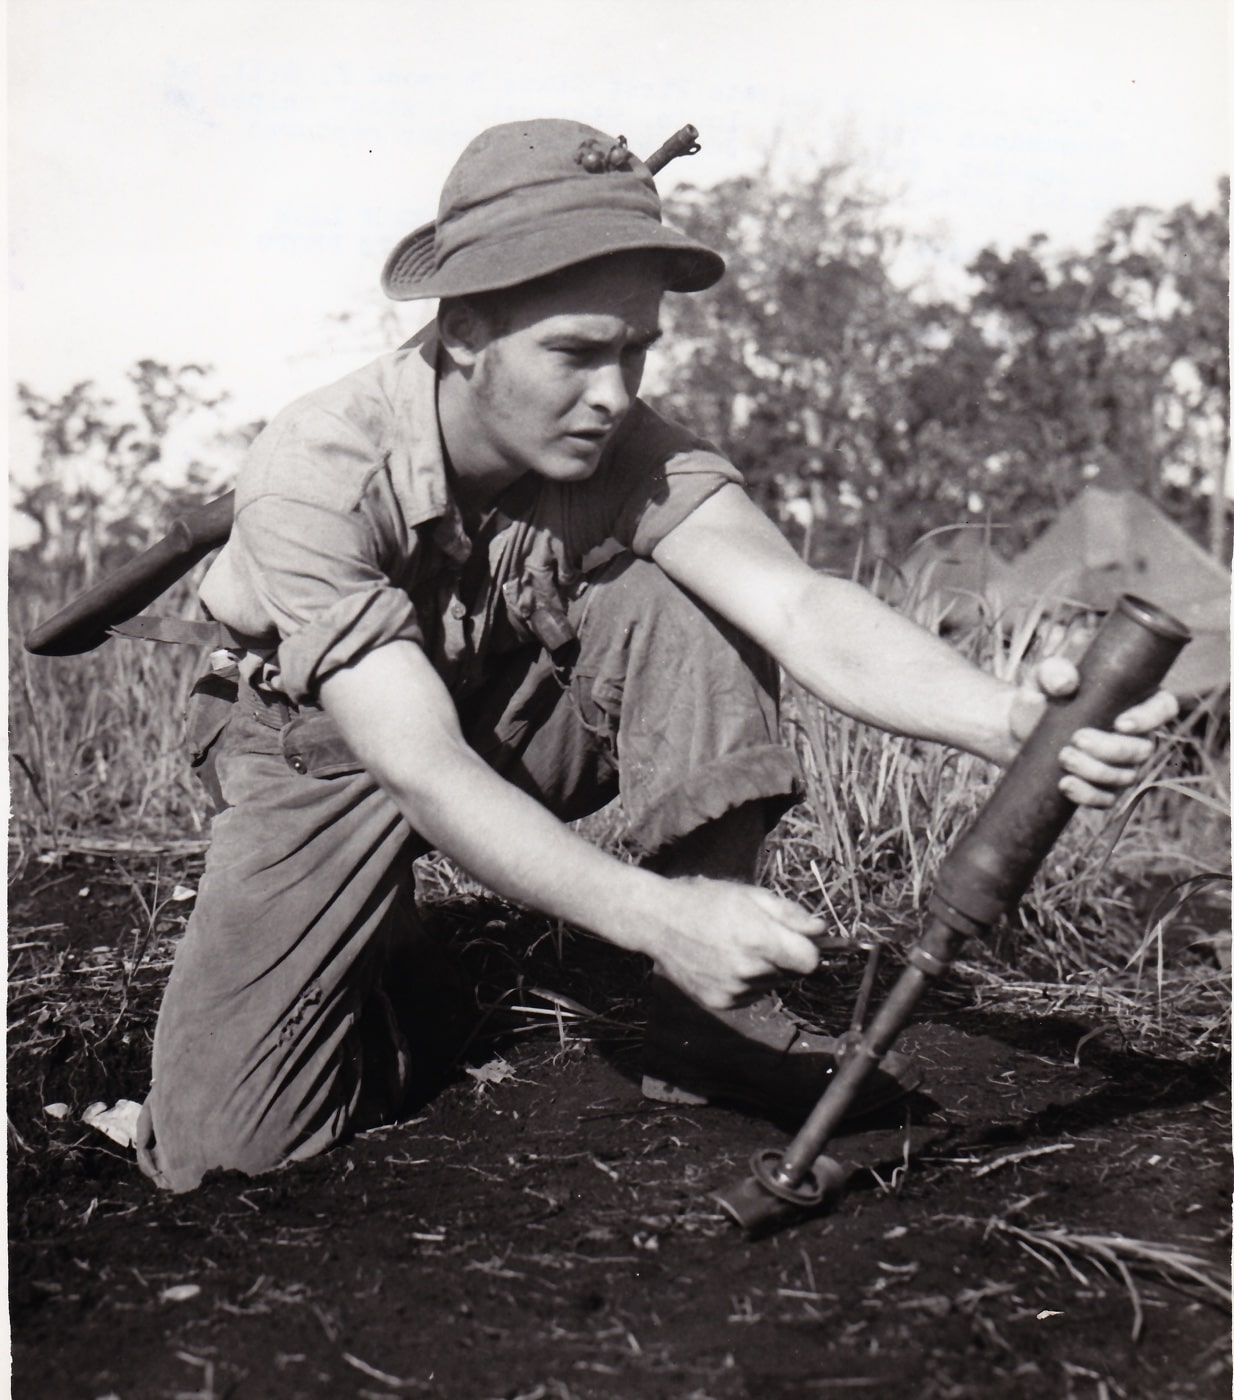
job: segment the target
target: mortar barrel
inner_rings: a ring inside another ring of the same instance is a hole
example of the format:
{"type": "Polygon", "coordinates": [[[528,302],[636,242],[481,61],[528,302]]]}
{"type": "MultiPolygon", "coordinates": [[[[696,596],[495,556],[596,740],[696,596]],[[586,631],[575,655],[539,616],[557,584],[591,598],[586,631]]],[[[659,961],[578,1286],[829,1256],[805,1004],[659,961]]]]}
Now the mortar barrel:
{"type": "Polygon", "coordinates": [[[936,879],[932,912],[947,918],[946,906],[985,928],[1014,907],[1077,807],[1059,789],[1059,753],[1080,727],[1109,728],[1119,714],[1154,693],[1190,636],[1183,624],[1145,601],[1125,594],[1106,618],[1078,665],[1079,687],[1072,696],[1049,700],[1044,714],[971,826],[945,859],[936,879]]]}

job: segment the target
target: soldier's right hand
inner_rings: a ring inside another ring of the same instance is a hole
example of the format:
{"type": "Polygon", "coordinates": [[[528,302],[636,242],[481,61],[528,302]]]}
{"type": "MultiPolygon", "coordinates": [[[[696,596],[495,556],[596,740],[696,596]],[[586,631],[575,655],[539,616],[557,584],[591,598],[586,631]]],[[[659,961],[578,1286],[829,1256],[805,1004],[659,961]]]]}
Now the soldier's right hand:
{"type": "Polygon", "coordinates": [[[656,910],[657,924],[643,949],[657,959],[661,970],[686,993],[707,1007],[718,1010],[747,1002],[774,986],[816,970],[820,956],[812,940],[826,933],[826,923],[790,901],[758,887],[698,877],[662,880],[662,896],[656,910]]]}

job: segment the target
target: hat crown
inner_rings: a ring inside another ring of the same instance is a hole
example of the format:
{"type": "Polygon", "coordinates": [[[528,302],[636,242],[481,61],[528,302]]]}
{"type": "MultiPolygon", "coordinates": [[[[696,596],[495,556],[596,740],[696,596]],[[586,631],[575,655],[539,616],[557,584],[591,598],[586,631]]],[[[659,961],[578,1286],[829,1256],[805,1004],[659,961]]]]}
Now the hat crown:
{"type": "MultiPolygon", "coordinates": [[[[565,119],[537,119],[498,125],[485,130],[469,143],[448,175],[441,192],[437,222],[439,232],[445,224],[472,209],[538,185],[602,176],[636,182],[652,193],[659,218],[659,198],[649,169],[628,150],[622,137],[616,139],[589,125],[565,119]]],[[[596,188],[597,202],[604,202],[601,190],[596,188]]]]}

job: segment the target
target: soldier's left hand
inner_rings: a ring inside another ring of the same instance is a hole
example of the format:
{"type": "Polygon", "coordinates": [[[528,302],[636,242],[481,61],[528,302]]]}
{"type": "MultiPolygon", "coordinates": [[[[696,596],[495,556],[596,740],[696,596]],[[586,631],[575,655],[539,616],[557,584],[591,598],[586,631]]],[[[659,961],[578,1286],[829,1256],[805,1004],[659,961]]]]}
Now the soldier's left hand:
{"type": "MultiPolygon", "coordinates": [[[[1060,781],[1060,790],[1076,805],[1104,808],[1111,806],[1128,786],[1135,782],[1139,770],[1151,755],[1154,745],[1149,734],[1178,715],[1178,702],[1170,692],[1158,691],[1151,697],[1119,715],[1110,731],[1079,728],[1058,756],[1066,774],[1060,781]]],[[[1046,697],[1065,697],[1075,692],[1080,679],[1073,663],[1057,656],[1045,659],[1037,668],[1031,684],[1020,687],[1012,704],[1011,729],[1017,744],[1022,743],[1035,726],[1045,706],[1046,697]]]]}

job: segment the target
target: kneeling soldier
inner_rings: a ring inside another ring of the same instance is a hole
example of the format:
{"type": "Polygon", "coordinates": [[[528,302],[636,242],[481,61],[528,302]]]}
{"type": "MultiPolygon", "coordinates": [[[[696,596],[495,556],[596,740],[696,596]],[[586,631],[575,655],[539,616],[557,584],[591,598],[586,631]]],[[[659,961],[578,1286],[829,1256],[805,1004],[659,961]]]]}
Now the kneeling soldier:
{"type": "MultiPolygon", "coordinates": [[[[258,438],[238,482],[234,531],[203,583],[202,601],[230,638],[235,685],[216,675],[199,683],[190,711],[198,767],[220,805],[196,908],[176,958],[156,1029],[152,1086],[139,1127],[140,1164],[162,1187],[189,1191],[214,1167],[257,1173],[322,1151],[350,1131],[396,1117],[408,1077],[406,1048],[389,1015],[384,973],[407,928],[416,855],[437,847],[495,891],[655,960],[644,1092],[675,1101],[735,1100],[763,1110],[806,1112],[834,1066],[835,1042],[801,1033],[764,995],[781,980],[813,971],[825,922],[751,883],[762,839],[797,793],[797,765],[777,733],[777,665],[822,701],[884,728],[1008,761],[1040,712],[1042,693],[993,679],[855,585],[810,571],[745,494],[738,471],[705,442],[637,399],[664,292],[701,292],[724,273],[720,255],[664,227],[651,172],[618,141],[573,121],[543,120],[492,128],[469,145],[446,182],[437,220],[405,238],[387,262],[383,285],[394,299],[441,298],[436,320],[405,347],[281,412],[258,438]],[[646,864],[628,865],[590,845],[565,825],[618,795],[646,864]]],[[[1145,733],[1173,712],[1164,694],[1122,717],[1117,734],[1082,732],[1069,754],[1068,796],[1101,806],[1150,752],[1145,733]]],[[[911,1067],[891,1056],[868,1086],[873,1103],[911,1084],[911,1067]]]]}

